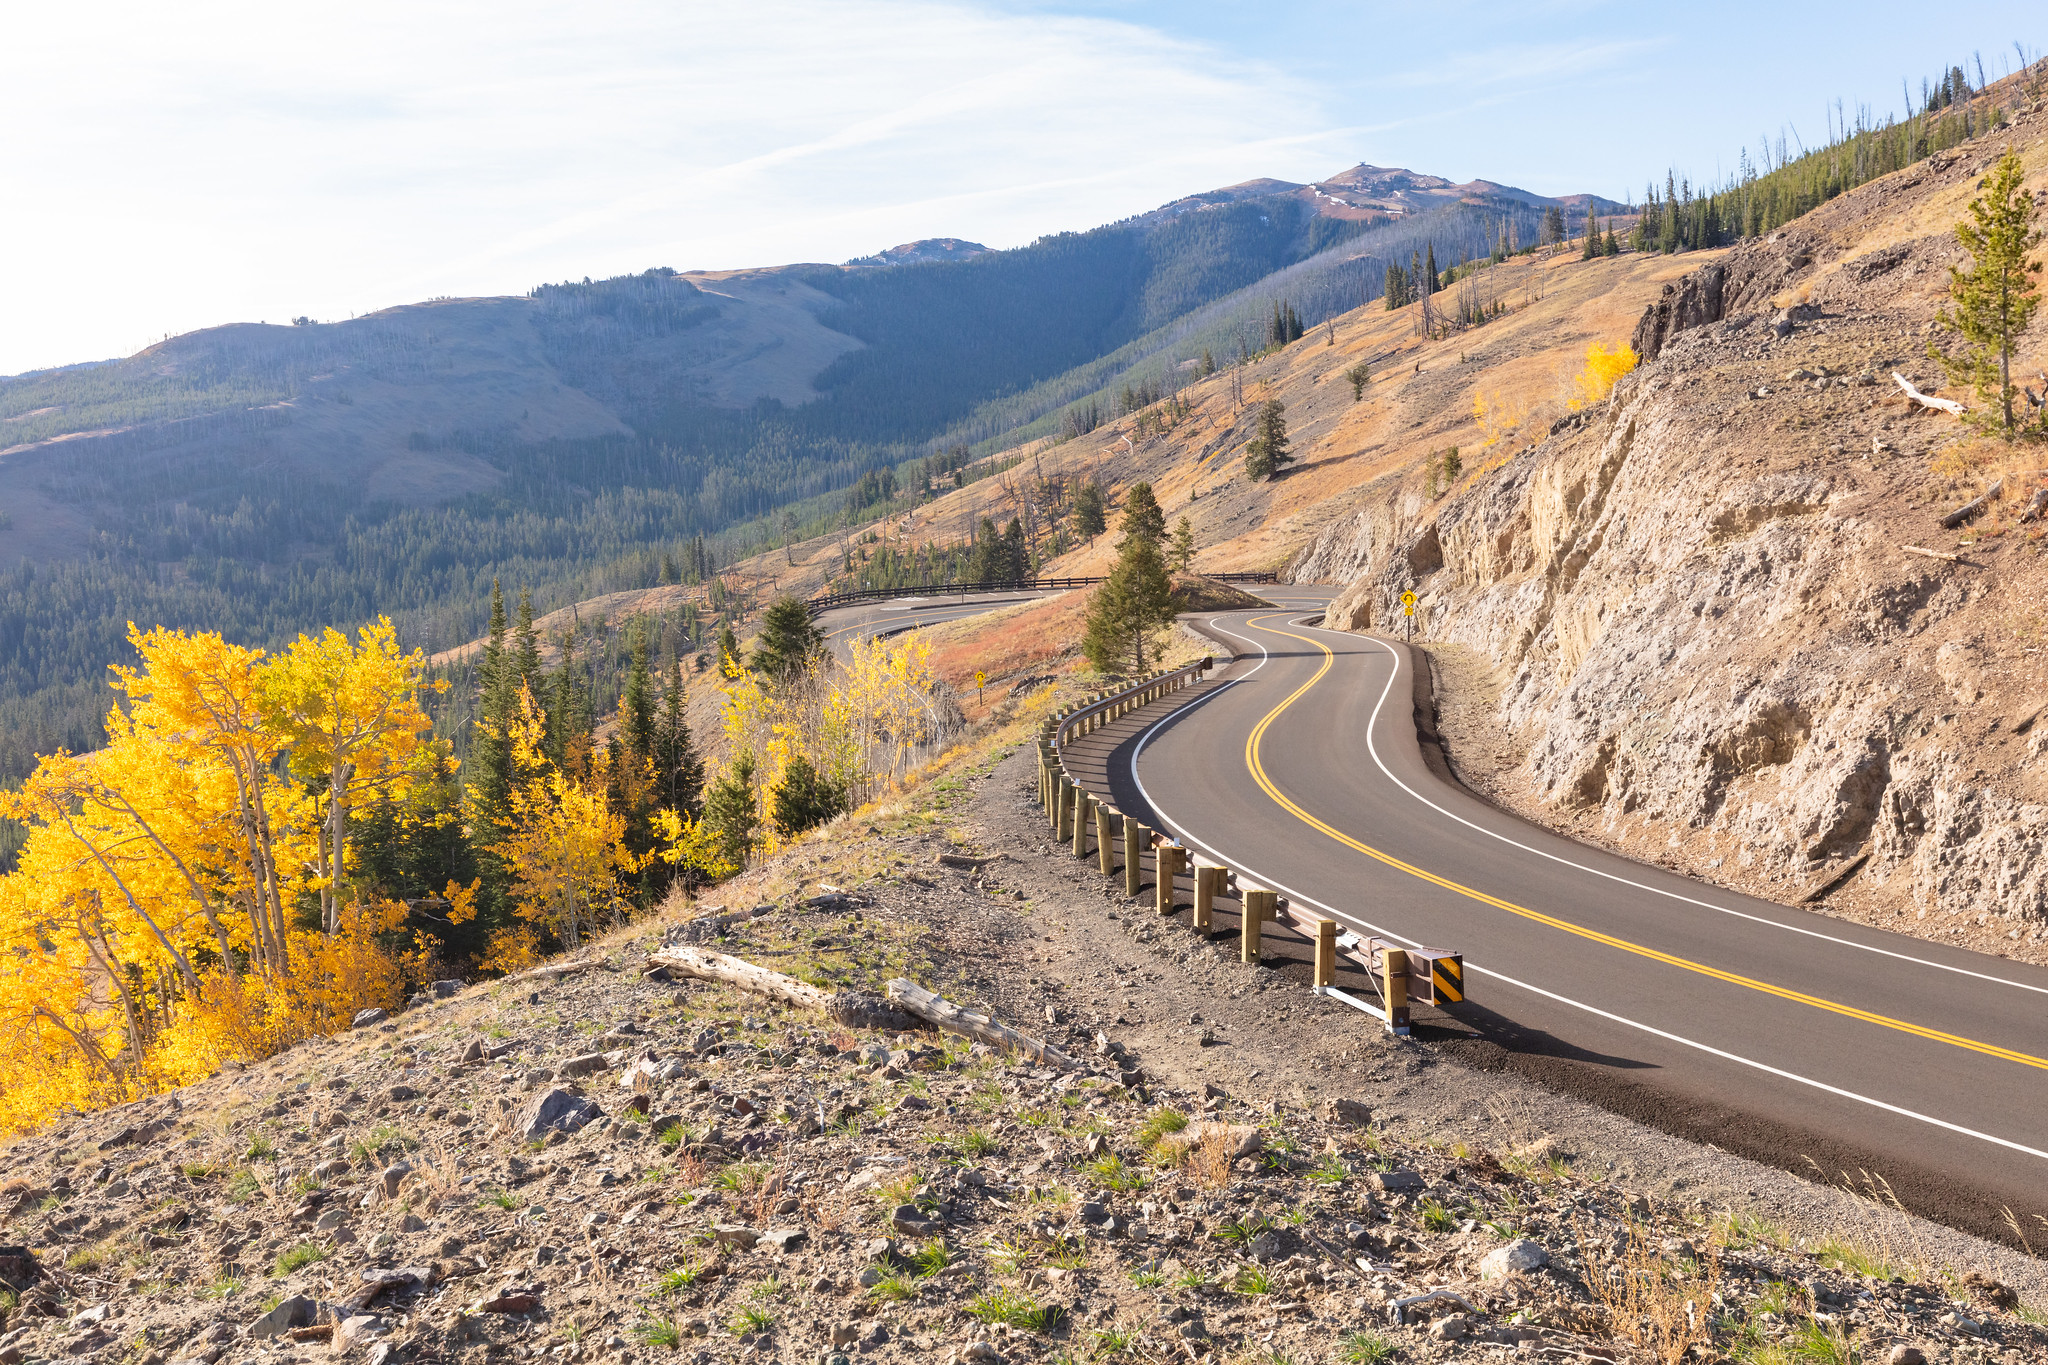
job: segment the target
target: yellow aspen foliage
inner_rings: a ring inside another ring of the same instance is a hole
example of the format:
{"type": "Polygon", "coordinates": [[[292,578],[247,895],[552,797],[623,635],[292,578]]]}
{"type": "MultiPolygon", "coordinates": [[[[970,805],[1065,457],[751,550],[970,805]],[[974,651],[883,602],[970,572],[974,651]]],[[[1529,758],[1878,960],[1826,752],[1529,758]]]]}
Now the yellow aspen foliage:
{"type": "Polygon", "coordinates": [[[587,776],[568,772],[549,761],[544,751],[545,719],[528,688],[521,686],[520,714],[508,727],[515,773],[520,774],[508,794],[507,834],[498,849],[512,871],[514,909],[518,915],[574,950],[588,932],[605,926],[618,916],[621,906],[617,873],[635,871],[639,864],[624,842],[625,819],[611,808],[607,794],[608,756],[602,748],[590,755],[587,776]]]}
{"type": "Polygon", "coordinates": [[[707,880],[718,881],[731,876],[740,869],[724,857],[721,839],[704,822],[670,809],[660,809],[653,814],[652,822],[659,845],[653,855],[663,862],[682,871],[695,873],[707,880]]]}
{"type": "Polygon", "coordinates": [[[1584,368],[1575,379],[1573,396],[1568,403],[1569,410],[1576,411],[1606,400],[1620,379],[1637,367],[1640,358],[1626,342],[1610,350],[1596,343],[1588,347],[1584,368]]]}
{"type": "Polygon", "coordinates": [[[404,943],[401,902],[340,900],[334,875],[340,850],[322,834],[331,805],[307,794],[340,763],[349,767],[342,796],[398,780],[427,726],[416,702],[417,661],[398,658],[387,622],[359,637],[273,660],[208,633],[129,629],[141,664],[113,670],[129,705],[108,711],[106,745],[87,755],[47,755],[17,791],[0,794],[0,811],[27,826],[17,868],[0,879],[0,1129],[24,1130],[67,1108],[83,1111],[203,1077],[231,1058],[259,1059],[312,1034],[338,1032],[363,1007],[396,1005],[426,967],[423,945],[404,943]],[[298,927],[296,907],[323,893],[331,906],[316,929],[298,927]]]}
{"type": "Polygon", "coordinates": [[[1489,448],[1515,434],[1527,419],[1527,406],[1497,393],[1489,394],[1479,393],[1474,396],[1473,417],[1482,435],[1482,448],[1489,448]]]}
{"type": "Polygon", "coordinates": [[[319,891],[323,927],[331,934],[337,930],[342,897],[349,809],[364,796],[387,791],[404,776],[432,724],[416,700],[425,661],[423,653],[401,654],[388,616],[361,628],[356,643],[331,628],[317,639],[303,635],[261,672],[260,700],[267,729],[288,747],[290,771],[300,782],[323,792],[318,813],[325,835],[315,843],[313,886],[319,891]]]}
{"type": "Polygon", "coordinates": [[[520,923],[506,926],[493,932],[479,968],[486,973],[512,974],[537,965],[543,960],[539,932],[530,925],[520,923]]]}

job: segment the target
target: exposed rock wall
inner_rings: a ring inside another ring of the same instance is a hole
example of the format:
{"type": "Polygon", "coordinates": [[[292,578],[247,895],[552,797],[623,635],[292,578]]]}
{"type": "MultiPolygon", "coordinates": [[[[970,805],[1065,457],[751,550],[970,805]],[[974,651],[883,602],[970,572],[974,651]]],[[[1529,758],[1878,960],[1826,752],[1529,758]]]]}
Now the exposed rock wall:
{"type": "Polygon", "coordinates": [[[2048,567],[2039,541],[1991,517],[1960,565],[1903,553],[1902,544],[1935,545],[1941,509],[1975,495],[1983,481],[1932,479],[1927,457],[1960,435],[1950,419],[1913,417],[1871,378],[1896,364],[1911,371],[1948,243],[1932,236],[1859,257],[1819,214],[1795,242],[1755,242],[1673,286],[1641,323],[1657,359],[1624,380],[1603,410],[1561,422],[1547,440],[1432,504],[1397,486],[1368,491],[1293,566],[1299,580],[1351,581],[1327,616],[1343,629],[1392,629],[1403,590],[1419,593],[1416,637],[1483,650],[1509,678],[1497,710],[1527,755],[1515,778],[1532,798],[1640,841],[1658,855],[1787,900],[1857,867],[1842,896],[1882,914],[2013,916],[2012,930],[2038,937],[2048,916],[2048,726],[2032,722],[2048,695],[2041,645],[2048,640],[2048,567]],[[1772,293],[1797,285],[1806,305],[1791,313],[1772,293]]]}

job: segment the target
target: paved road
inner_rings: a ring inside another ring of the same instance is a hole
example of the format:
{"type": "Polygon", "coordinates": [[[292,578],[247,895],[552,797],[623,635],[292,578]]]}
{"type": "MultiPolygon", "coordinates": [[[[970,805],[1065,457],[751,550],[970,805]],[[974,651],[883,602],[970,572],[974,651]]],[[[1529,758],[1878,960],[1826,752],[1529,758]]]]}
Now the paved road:
{"type": "Polygon", "coordinates": [[[1280,587],[1293,610],[1226,613],[1202,621],[1242,656],[1208,683],[1148,707],[1075,746],[1107,771],[1115,804],[1250,876],[1373,934],[1465,952],[1470,1002],[1454,1018],[1418,1009],[1416,1031],[1482,1063],[1521,1071],[1640,1119],[1793,1170],[1882,1174],[1914,1209],[1987,1235],[2003,1234],[2003,1205],[2027,1222],[2048,1211],[2048,972],[1749,898],[1546,833],[1477,799],[1428,763],[1418,737],[1411,656],[1396,643],[1298,624],[1325,594],[1280,587]]]}
{"type": "Polygon", "coordinates": [[[956,595],[932,597],[907,597],[863,603],[822,613],[817,620],[835,654],[844,659],[851,641],[899,633],[908,629],[971,616],[1011,603],[1031,600],[1067,590],[1044,590],[981,595],[956,595]]]}

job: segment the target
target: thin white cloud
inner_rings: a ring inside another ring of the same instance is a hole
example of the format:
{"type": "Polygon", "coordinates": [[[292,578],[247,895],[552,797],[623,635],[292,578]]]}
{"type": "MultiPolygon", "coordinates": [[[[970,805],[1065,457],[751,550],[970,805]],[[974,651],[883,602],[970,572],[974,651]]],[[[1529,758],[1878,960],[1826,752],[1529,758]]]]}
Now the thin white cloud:
{"type": "Polygon", "coordinates": [[[342,316],[422,296],[519,290],[538,281],[667,265],[704,268],[850,257],[922,235],[958,235],[1004,246],[1142,210],[1195,189],[1264,174],[1312,179],[1356,158],[1310,90],[1278,71],[1126,22],[996,11],[933,0],[701,0],[685,6],[632,0],[606,5],[419,3],[391,0],[314,8],[201,0],[187,5],[44,6],[9,23],[38,61],[18,63],[0,94],[0,120],[31,135],[0,144],[0,182],[25,189],[0,228],[0,373],[130,351],[158,335],[231,320],[342,316]]]}

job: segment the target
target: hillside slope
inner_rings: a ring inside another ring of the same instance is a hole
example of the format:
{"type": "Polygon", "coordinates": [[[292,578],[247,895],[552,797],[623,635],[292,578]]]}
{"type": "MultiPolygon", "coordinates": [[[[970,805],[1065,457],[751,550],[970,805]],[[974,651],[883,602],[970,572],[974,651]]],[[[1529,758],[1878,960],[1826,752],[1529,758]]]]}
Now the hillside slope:
{"type": "MultiPolygon", "coordinates": [[[[1599,408],[1559,425],[1537,447],[1472,477],[1441,505],[1422,505],[1389,484],[1372,490],[1295,565],[1302,576],[1354,580],[1329,617],[1355,630],[1392,628],[1403,590],[1421,595],[1416,634],[1437,649],[1442,704],[1468,780],[1523,808],[1633,853],[1783,900],[1811,897],[1842,913],[2030,957],[2048,919],[2048,727],[2037,723],[2048,698],[2048,577],[2040,522],[2021,519],[2043,477],[2039,447],[1976,442],[1951,418],[1908,405],[1889,375],[1937,383],[1924,349],[1949,265],[1961,258],[1949,229],[2007,144],[2020,148],[2036,195],[2048,188],[2048,117],[2031,113],[2008,135],[1984,137],[1839,198],[1783,232],[1707,259],[1670,296],[1686,326],[1599,408]],[[2003,477],[2004,497],[1972,524],[1945,530],[1941,519],[2003,477]]],[[[2026,376],[2048,365],[2048,340],[2036,329],[2019,356],[2026,376]]],[[[1654,314],[1636,334],[1646,347],[1659,341],[1654,314]]]]}

